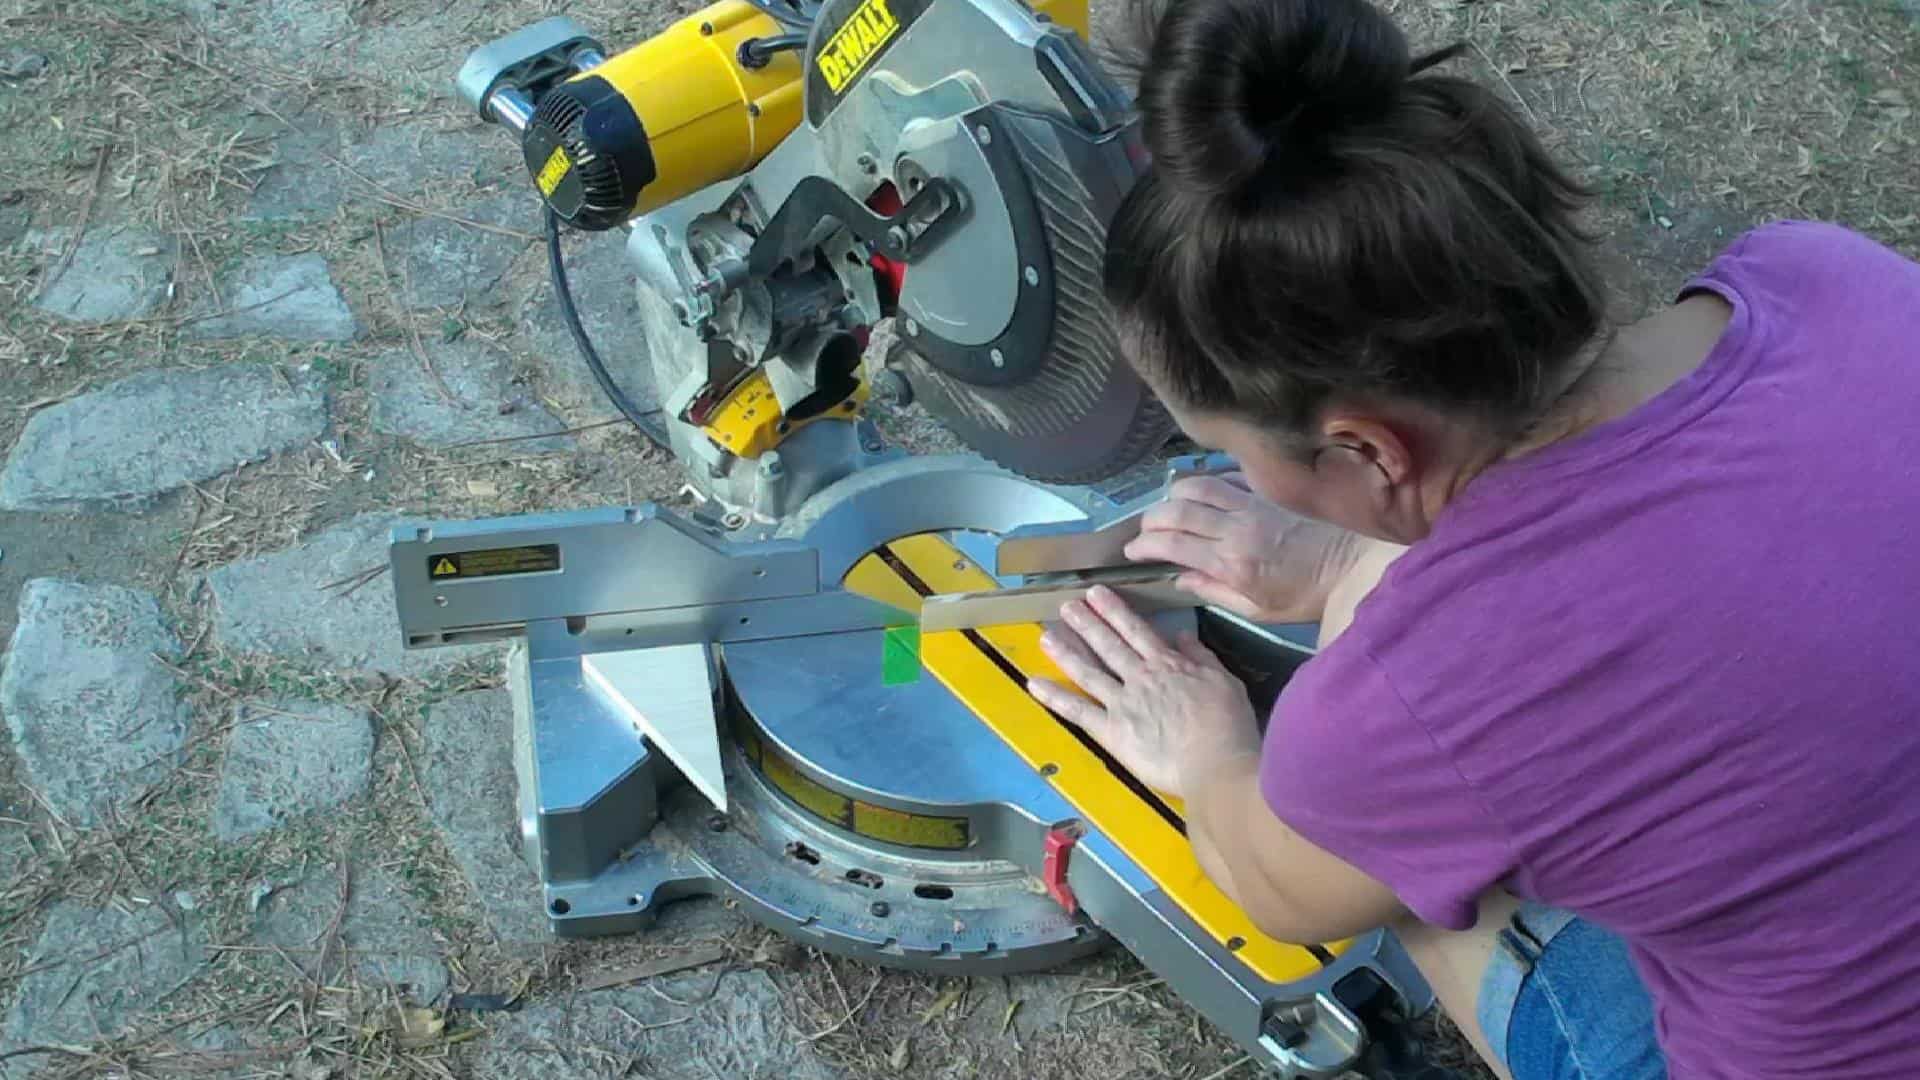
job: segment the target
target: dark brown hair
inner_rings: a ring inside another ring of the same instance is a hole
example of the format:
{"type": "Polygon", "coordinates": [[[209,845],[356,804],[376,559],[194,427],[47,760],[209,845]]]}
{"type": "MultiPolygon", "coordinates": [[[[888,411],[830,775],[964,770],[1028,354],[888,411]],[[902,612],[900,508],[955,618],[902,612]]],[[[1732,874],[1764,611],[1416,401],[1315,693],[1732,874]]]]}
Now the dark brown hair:
{"type": "Polygon", "coordinates": [[[1528,128],[1491,91],[1471,81],[1427,71],[1461,47],[1413,58],[1401,29],[1365,0],[1164,0],[1135,7],[1144,28],[1133,59],[1150,166],[1111,224],[1105,278],[1142,375],[1178,405],[1232,413],[1298,435],[1330,399],[1400,399],[1426,403],[1503,433],[1516,433],[1534,420],[1572,359],[1598,334],[1605,317],[1604,289],[1576,216],[1586,193],[1554,163],[1528,128]]]}

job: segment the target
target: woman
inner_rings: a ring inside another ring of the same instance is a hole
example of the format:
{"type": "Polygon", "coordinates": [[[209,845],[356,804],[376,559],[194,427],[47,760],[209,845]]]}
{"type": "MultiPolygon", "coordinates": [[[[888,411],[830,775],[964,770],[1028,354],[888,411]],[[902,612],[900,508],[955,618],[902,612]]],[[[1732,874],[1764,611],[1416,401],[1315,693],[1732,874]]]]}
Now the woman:
{"type": "Polygon", "coordinates": [[[1302,944],[1393,926],[1494,1068],[1516,1077],[1920,1077],[1920,662],[1913,646],[1919,606],[1920,266],[1841,228],[1787,222],[1745,234],[1651,318],[1610,330],[1588,243],[1575,223],[1581,192],[1489,90],[1434,69],[1447,53],[1412,60],[1401,32],[1362,0],[1179,0],[1154,29],[1138,94],[1154,164],[1112,224],[1107,280],[1132,360],[1195,440],[1235,457],[1242,479],[1186,481],[1151,515],[1130,556],[1179,564],[1198,596],[1263,620],[1322,622],[1322,651],[1293,678],[1262,737],[1242,689],[1197,642],[1166,643],[1110,593],[1067,608],[1048,648],[1086,696],[1036,682],[1031,691],[1154,785],[1185,799],[1202,864],[1268,933],[1302,944]]]}

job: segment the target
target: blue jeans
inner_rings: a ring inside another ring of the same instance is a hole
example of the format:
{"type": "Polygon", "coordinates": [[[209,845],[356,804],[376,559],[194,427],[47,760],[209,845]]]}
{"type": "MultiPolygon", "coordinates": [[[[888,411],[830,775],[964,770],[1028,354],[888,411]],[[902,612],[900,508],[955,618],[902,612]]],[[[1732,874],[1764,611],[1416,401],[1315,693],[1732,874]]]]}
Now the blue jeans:
{"type": "Polygon", "coordinates": [[[1502,932],[1478,994],[1477,1017],[1491,1047],[1517,1080],[1666,1080],[1667,1068],[1656,1040],[1652,1001],[1621,939],[1566,912],[1525,902],[1502,932]]]}

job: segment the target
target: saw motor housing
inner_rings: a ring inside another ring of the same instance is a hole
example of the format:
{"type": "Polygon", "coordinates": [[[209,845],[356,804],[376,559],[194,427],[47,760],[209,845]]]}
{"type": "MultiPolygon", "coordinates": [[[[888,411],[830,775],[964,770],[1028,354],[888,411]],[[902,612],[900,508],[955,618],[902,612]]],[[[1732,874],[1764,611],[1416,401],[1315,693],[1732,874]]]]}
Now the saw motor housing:
{"type": "Polygon", "coordinates": [[[532,183],[558,219],[580,230],[628,229],[649,355],[608,358],[624,381],[649,384],[663,409],[665,434],[697,494],[715,502],[730,525],[769,524],[885,452],[863,411],[873,387],[921,404],[971,448],[1023,475],[1049,482],[1095,482],[1145,461],[1174,434],[1168,415],[1125,363],[1099,285],[1106,222],[1137,177],[1143,156],[1128,101],[1102,73],[1083,40],[1087,7],[1080,1],[831,0],[815,10],[804,34],[768,13],[776,5],[723,0],[612,59],[570,19],[550,19],[475,52],[460,76],[463,96],[485,117],[518,132],[532,183]],[[873,333],[890,321],[899,342],[882,363],[868,358],[873,333]]]}

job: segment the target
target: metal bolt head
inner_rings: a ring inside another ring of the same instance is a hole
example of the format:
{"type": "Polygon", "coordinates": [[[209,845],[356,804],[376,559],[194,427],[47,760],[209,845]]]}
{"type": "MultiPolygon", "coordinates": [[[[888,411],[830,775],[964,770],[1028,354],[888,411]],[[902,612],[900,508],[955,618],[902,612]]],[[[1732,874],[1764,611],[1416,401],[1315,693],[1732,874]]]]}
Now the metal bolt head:
{"type": "Polygon", "coordinates": [[[912,238],[906,227],[897,225],[889,228],[887,234],[888,243],[897,249],[904,250],[910,243],[912,238]]]}
{"type": "Polygon", "coordinates": [[[864,172],[872,175],[877,170],[877,163],[873,156],[869,154],[860,154],[857,160],[858,167],[864,172]]]}
{"type": "Polygon", "coordinates": [[[1023,277],[1027,285],[1032,286],[1038,286],[1040,278],[1039,273],[1036,267],[1029,266],[1024,269],[1023,277]]]}
{"type": "Polygon", "coordinates": [[[715,812],[707,818],[706,825],[710,832],[720,833],[727,831],[729,824],[727,815],[715,812]]]}
{"type": "Polygon", "coordinates": [[[909,337],[917,337],[920,332],[920,328],[916,320],[908,319],[906,323],[906,331],[909,337]]]}
{"type": "Polygon", "coordinates": [[[884,448],[884,444],[879,439],[869,439],[862,442],[862,449],[869,454],[880,454],[884,448]]]}
{"type": "Polygon", "coordinates": [[[745,516],[737,512],[729,512],[722,519],[722,525],[729,530],[738,530],[746,524],[745,516]]]}
{"type": "Polygon", "coordinates": [[[703,22],[700,27],[700,33],[704,36],[712,36],[715,31],[713,24],[710,22],[703,22]]]}
{"type": "Polygon", "coordinates": [[[890,906],[887,902],[881,901],[876,901],[871,904],[870,911],[873,916],[879,918],[887,918],[890,914],[890,906]]]}
{"type": "Polygon", "coordinates": [[[975,132],[979,142],[984,145],[992,144],[992,134],[989,128],[984,125],[977,127],[975,132]]]}
{"type": "Polygon", "coordinates": [[[1005,357],[1003,351],[997,348],[991,349],[989,355],[991,362],[995,368],[1003,368],[1005,365],[1005,357]]]}

